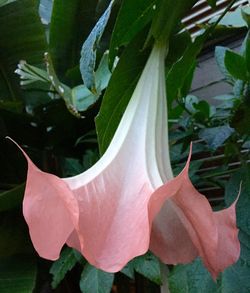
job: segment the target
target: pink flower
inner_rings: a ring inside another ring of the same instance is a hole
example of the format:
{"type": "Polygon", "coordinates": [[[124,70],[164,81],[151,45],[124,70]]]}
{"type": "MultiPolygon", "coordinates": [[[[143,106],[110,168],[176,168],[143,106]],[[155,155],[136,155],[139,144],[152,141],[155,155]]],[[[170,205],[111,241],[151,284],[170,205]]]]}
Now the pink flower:
{"type": "Polygon", "coordinates": [[[200,256],[213,277],[237,260],[240,252],[235,214],[235,202],[229,208],[219,212],[213,212],[206,198],[194,188],[188,177],[189,158],[185,168],[177,177],[173,178],[169,155],[164,64],[165,48],[155,45],[110,145],[101,159],[87,171],[74,177],[61,179],[51,174],[45,173],[38,169],[25,154],[28,162],[28,173],[23,208],[23,214],[28,225],[33,245],[41,257],[53,260],[58,258],[62,247],[65,243],[81,252],[91,264],[105,271],[114,272],[121,270],[128,261],[150,249],[164,262],[169,264],[186,263],[192,261],[195,257],[200,256]]]}

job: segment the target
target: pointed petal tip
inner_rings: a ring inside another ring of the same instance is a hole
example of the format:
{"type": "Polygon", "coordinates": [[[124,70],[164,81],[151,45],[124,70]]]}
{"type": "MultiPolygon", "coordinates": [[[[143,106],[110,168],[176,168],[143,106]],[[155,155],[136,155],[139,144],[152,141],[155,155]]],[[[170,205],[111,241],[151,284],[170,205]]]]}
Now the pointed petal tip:
{"type": "Polygon", "coordinates": [[[15,140],[8,136],[5,136],[5,139],[7,139],[11,141],[14,145],[16,145],[17,148],[22,152],[28,163],[32,163],[33,164],[32,162],[26,153],[22,148],[15,140]]]}

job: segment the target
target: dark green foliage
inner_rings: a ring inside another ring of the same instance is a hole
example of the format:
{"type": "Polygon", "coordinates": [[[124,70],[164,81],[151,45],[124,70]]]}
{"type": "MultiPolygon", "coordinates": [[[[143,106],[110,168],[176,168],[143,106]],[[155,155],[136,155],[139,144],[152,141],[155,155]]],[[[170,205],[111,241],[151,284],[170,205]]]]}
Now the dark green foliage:
{"type": "Polygon", "coordinates": [[[154,12],[153,8],[157,1],[155,0],[138,0],[136,1],[132,0],[123,1],[121,8],[119,12],[112,36],[110,48],[110,56],[112,64],[117,53],[118,48],[123,45],[127,45],[136,35],[139,32],[144,29],[144,28],[152,19],[154,12]]]}
{"type": "Polygon", "coordinates": [[[76,264],[77,263],[77,259],[75,256],[74,250],[69,248],[65,248],[67,249],[64,249],[60,256],[59,260],[55,261],[53,264],[50,269],[50,272],[53,276],[53,280],[51,284],[53,288],[56,288],[59,284],[64,278],[67,272],[71,270],[76,264]]]}
{"type": "Polygon", "coordinates": [[[114,274],[108,273],[102,271],[97,269],[89,264],[87,264],[84,268],[84,269],[81,276],[80,283],[80,287],[82,292],[85,293],[110,293],[112,286],[114,278],[114,274]]]}
{"type": "Polygon", "coordinates": [[[10,293],[14,292],[23,293],[32,293],[35,287],[36,275],[36,265],[34,257],[27,255],[17,255],[14,257],[7,257],[1,258],[0,265],[0,293],[10,293]]]}
{"type": "MultiPolygon", "coordinates": [[[[50,31],[49,46],[55,68],[59,77],[65,77],[66,72],[79,64],[81,46],[95,23],[96,19],[96,6],[98,1],[94,0],[75,0],[63,2],[59,0],[54,0],[52,15],[50,26],[50,31]],[[71,35],[73,31],[75,35],[71,35]]],[[[80,73],[78,66],[78,74],[80,73]]]]}
{"type": "Polygon", "coordinates": [[[245,58],[240,55],[235,53],[231,51],[226,51],[225,56],[225,65],[229,73],[236,79],[238,79],[246,81],[249,79],[247,69],[245,58]]]}

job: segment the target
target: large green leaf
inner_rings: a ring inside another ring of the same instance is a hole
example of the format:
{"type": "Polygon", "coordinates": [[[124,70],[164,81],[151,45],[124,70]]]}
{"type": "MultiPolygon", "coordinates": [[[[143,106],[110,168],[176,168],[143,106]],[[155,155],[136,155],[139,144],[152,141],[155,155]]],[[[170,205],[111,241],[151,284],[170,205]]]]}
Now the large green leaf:
{"type": "Polygon", "coordinates": [[[110,55],[111,63],[113,63],[114,58],[116,54],[118,48],[123,45],[127,45],[135,36],[138,32],[144,28],[150,21],[155,11],[154,8],[157,0],[136,0],[138,1],[130,0],[122,1],[122,5],[117,18],[114,30],[112,34],[110,49],[110,55]]]}
{"type": "Polygon", "coordinates": [[[235,128],[238,133],[243,136],[244,135],[250,135],[250,127],[249,129],[250,121],[250,103],[246,100],[242,102],[236,107],[236,108],[231,119],[230,124],[233,128],[235,128]]]}
{"type": "Polygon", "coordinates": [[[244,57],[232,51],[228,50],[227,50],[225,54],[225,64],[226,68],[231,75],[236,79],[239,79],[244,81],[248,81],[249,77],[248,75],[246,61],[244,57]]]}
{"type": "Polygon", "coordinates": [[[95,23],[96,19],[95,19],[97,0],[74,0],[68,1],[54,0],[50,28],[49,46],[56,72],[61,79],[67,70],[79,64],[81,46],[84,40],[85,40],[95,23]]]}
{"type": "Polygon", "coordinates": [[[100,151],[102,153],[106,150],[113,136],[125,109],[133,92],[135,86],[146,60],[148,53],[147,51],[140,51],[144,43],[144,39],[142,36],[138,36],[125,50],[121,57],[117,66],[112,76],[102,102],[101,108],[96,120],[97,133],[100,151]]]}
{"type": "Polygon", "coordinates": [[[97,269],[89,264],[87,264],[84,268],[84,269],[81,276],[80,283],[80,287],[82,292],[85,293],[110,293],[111,291],[112,286],[114,278],[114,274],[108,273],[97,269]]]}
{"type": "Polygon", "coordinates": [[[32,293],[35,286],[36,274],[36,265],[33,257],[24,255],[16,255],[16,256],[1,258],[0,261],[0,293],[32,293]]]}
{"type": "Polygon", "coordinates": [[[228,71],[225,65],[225,56],[227,49],[226,47],[220,46],[216,46],[215,51],[215,58],[218,66],[221,72],[225,77],[227,80],[232,81],[232,77],[228,71]]]}
{"type": "Polygon", "coordinates": [[[238,262],[234,265],[225,270],[226,271],[222,274],[221,283],[221,284],[219,288],[218,293],[249,293],[250,291],[250,277],[249,279],[250,271],[249,263],[250,261],[250,248],[249,246],[250,240],[248,237],[248,246],[245,246],[242,242],[241,245],[241,256],[238,262]]]}
{"type": "MultiPolygon", "coordinates": [[[[242,182],[240,197],[237,204],[237,224],[241,231],[245,233],[249,236],[250,236],[250,227],[249,223],[250,215],[250,208],[249,210],[250,202],[250,168],[249,166],[247,167],[243,167],[233,175],[226,187],[226,192],[225,199],[227,204],[231,204],[233,202],[237,195],[239,191],[241,182],[242,182]]],[[[246,246],[249,243],[245,243],[246,246]]]]}
{"type": "Polygon", "coordinates": [[[155,283],[159,285],[161,284],[161,278],[160,263],[158,259],[150,252],[149,252],[145,254],[145,255],[137,257],[133,260],[132,261],[133,266],[135,271],[155,283]]]}
{"type": "Polygon", "coordinates": [[[0,0],[0,7],[1,7],[8,4],[13,2],[17,0],[0,0]]]}
{"type": "Polygon", "coordinates": [[[22,201],[23,197],[25,184],[20,184],[22,185],[19,185],[10,190],[0,193],[0,212],[9,210],[14,208],[20,205],[22,201]]]}
{"type": "Polygon", "coordinates": [[[59,285],[59,284],[64,278],[67,272],[71,270],[76,264],[77,262],[77,258],[75,257],[75,253],[73,249],[69,248],[65,248],[67,249],[64,249],[60,256],[60,258],[56,261],[55,261],[51,267],[50,272],[53,276],[52,287],[55,288],[59,285]]]}
{"type": "Polygon", "coordinates": [[[14,254],[25,253],[32,251],[32,247],[29,238],[28,234],[27,227],[24,221],[21,217],[21,212],[13,212],[11,213],[6,213],[1,216],[0,227],[0,258],[3,257],[14,255],[14,254]]]}
{"type": "Polygon", "coordinates": [[[5,99],[9,98],[16,99],[20,96],[18,80],[14,73],[16,67],[19,60],[26,60],[33,64],[42,64],[43,54],[46,49],[46,42],[44,30],[39,17],[36,1],[32,0],[18,0],[0,8],[0,90],[0,98],[5,99]]]}
{"type": "Polygon", "coordinates": [[[146,278],[155,283],[159,285],[161,284],[161,276],[160,261],[150,252],[149,252],[145,254],[137,257],[132,260],[125,266],[121,272],[130,278],[134,279],[134,273],[136,272],[142,275],[146,278]]]}
{"type": "Polygon", "coordinates": [[[198,293],[202,292],[207,293],[216,293],[216,283],[212,279],[210,275],[203,265],[200,259],[196,259],[193,263],[185,265],[179,265],[174,268],[170,275],[169,281],[171,293],[198,293]]]}
{"type": "Polygon", "coordinates": [[[250,73],[250,41],[249,34],[248,34],[246,39],[245,40],[245,52],[246,64],[248,72],[250,73]]]}
{"type": "Polygon", "coordinates": [[[239,191],[241,184],[241,191],[239,199],[236,207],[237,219],[237,226],[240,228],[239,237],[241,244],[241,255],[239,261],[233,266],[229,268],[223,273],[222,280],[222,292],[229,293],[246,293],[250,291],[250,281],[249,277],[250,273],[250,227],[249,222],[250,216],[250,212],[249,208],[250,204],[250,167],[244,166],[232,176],[229,182],[226,187],[226,191],[225,200],[228,205],[232,203],[235,199],[239,191]]]}
{"type": "Polygon", "coordinates": [[[164,41],[168,40],[171,34],[175,32],[177,27],[181,20],[185,15],[192,7],[198,0],[191,0],[187,1],[179,0],[171,1],[173,0],[158,0],[156,3],[156,13],[153,19],[152,25],[150,33],[155,39],[160,41],[164,41]]]}
{"type": "Polygon", "coordinates": [[[241,245],[241,256],[238,262],[234,265],[226,269],[221,275],[217,283],[213,281],[210,275],[203,265],[200,259],[195,260],[193,263],[185,265],[180,265],[175,267],[170,276],[169,281],[170,285],[171,293],[198,293],[202,292],[207,293],[248,293],[250,289],[250,280],[249,275],[250,271],[249,266],[250,255],[249,252],[249,247],[247,248],[243,245],[241,245]],[[247,258],[243,257],[247,255],[247,258]]]}
{"type": "Polygon", "coordinates": [[[167,78],[167,97],[169,106],[171,106],[174,99],[179,98],[181,94],[183,86],[184,86],[187,79],[190,73],[190,67],[191,69],[197,56],[201,50],[204,43],[208,35],[208,34],[207,30],[205,33],[196,38],[194,42],[190,44],[186,50],[183,55],[172,67],[168,73],[167,78]]]}

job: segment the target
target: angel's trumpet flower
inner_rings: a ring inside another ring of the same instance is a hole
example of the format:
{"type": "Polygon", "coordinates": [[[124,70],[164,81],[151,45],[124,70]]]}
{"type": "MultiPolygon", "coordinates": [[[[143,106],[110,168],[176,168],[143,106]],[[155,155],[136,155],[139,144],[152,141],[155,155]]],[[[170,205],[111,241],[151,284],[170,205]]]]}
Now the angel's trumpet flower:
{"type": "Polygon", "coordinates": [[[214,277],[221,271],[238,259],[240,251],[235,218],[235,203],[227,209],[214,213],[205,197],[197,192],[188,178],[189,158],[185,168],[177,177],[173,179],[169,155],[164,66],[166,48],[155,45],[109,147],[102,157],[93,167],[81,174],[73,177],[61,179],[53,175],[40,171],[25,154],[28,162],[28,171],[26,189],[23,204],[23,213],[28,225],[33,245],[41,257],[53,260],[58,258],[62,247],[65,243],[81,252],[90,263],[104,271],[113,272],[119,271],[133,258],[151,249],[163,262],[171,264],[191,262],[197,255],[201,257],[205,265],[214,277]]]}

